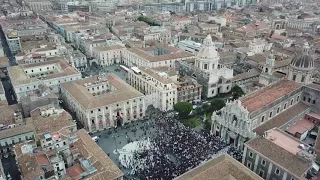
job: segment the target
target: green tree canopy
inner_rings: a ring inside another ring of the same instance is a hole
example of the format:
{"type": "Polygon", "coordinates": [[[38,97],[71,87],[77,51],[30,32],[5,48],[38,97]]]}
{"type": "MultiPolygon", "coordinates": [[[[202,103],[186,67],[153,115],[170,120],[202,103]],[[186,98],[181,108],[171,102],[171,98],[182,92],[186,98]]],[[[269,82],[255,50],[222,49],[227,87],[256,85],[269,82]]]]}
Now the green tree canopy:
{"type": "Polygon", "coordinates": [[[225,100],[219,99],[215,99],[211,101],[211,105],[210,110],[211,112],[220,110],[221,109],[226,105],[224,101],[225,100]]]}
{"type": "Polygon", "coordinates": [[[193,108],[192,104],[187,102],[179,102],[175,104],[173,108],[174,108],[174,110],[178,112],[180,117],[183,118],[189,117],[188,116],[192,110],[193,108]]]}
{"type": "Polygon", "coordinates": [[[203,130],[208,133],[209,133],[211,129],[211,125],[212,121],[211,122],[211,118],[212,117],[208,118],[204,121],[203,130]]]}
{"type": "Polygon", "coordinates": [[[232,92],[233,99],[237,99],[243,95],[244,95],[244,93],[242,89],[237,85],[236,85],[232,88],[231,92],[232,92]]]}

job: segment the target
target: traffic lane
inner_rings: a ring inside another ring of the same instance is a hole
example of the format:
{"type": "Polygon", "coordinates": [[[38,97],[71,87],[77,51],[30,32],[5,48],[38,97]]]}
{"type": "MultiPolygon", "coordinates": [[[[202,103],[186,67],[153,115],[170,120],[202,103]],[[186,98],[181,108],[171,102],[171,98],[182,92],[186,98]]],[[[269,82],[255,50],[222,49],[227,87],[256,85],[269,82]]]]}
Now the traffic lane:
{"type": "Polygon", "coordinates": [[[10,80],[4,79],[2,81],[1,79],[4,88],[5,94],[8,104],[9,105],[16,104],[17,102],[14,95],[12,86],[10,82],[10,80]]]}

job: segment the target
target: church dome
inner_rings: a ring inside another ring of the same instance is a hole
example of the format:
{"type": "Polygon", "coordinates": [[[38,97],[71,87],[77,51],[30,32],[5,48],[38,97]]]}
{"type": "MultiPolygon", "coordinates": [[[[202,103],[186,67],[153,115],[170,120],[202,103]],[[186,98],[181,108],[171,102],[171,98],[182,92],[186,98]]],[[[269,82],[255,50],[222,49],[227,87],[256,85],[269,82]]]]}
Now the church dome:
{"type": "Polygon", "coordinates": [[[215,47],[212,41],[212,37],[209,35],[204,39],[203,44],[197,55],[199,58],[204,59],[214,59],[219,57],[219,55],[215,48],[215,47]]]}
{"type": "Polygon", "coordinates": [[[310,48],[308,43],[305,43],[302,53],[296,54],[293,58],[291,62],[291,66],[293,67],[307,69],[313,69],[314,67],[314,59],[309,54],[309,50],[310,48]]]}

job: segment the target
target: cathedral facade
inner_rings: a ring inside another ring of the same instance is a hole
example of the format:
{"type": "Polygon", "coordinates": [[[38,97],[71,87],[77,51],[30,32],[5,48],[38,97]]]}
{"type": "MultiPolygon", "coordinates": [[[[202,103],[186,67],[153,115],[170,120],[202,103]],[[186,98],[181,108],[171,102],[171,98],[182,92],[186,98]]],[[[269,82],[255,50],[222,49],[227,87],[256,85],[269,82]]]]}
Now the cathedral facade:
{"type": "Polygon", "coordinates": [[[197,80],[197,82],[203,86],[203,90],[202,95],[203,97],[210,98],[215,96],[220,93],[226,93],[231,91],[232,86],[233,70],[226,67],[220,64],[219,63],[220,58],[219,54],[216,50],[210,35],[208,35],[204,40],[204,42],[193,63],[190,63],[186,61],[176,61],[176,67],[181,75],[185,75],[190,76],[197,80]]]}
{"type": "Polygon", "coordinates": [[[272,68],[274,65],[274,57],[271,53],[268,58],[258,81],[266,85],[266,86],[237,100],[227,102],[225,107],[218,112],[214,112],[211,117],[212,121],[211,133],[219,136],[227,142],[241,149],[246,141],[264,133],[266,131],[273,128],[281,126],[289,121],[291,122],[291,119],[286,119],[295,112],[299,112],[293,118],[299,117],[304,113],[311,110],[313,108],[320,109],[320,85],[312,82],[312,75],[314,71],[314,61],[309,54],[309,47],[306,43],[302,52],[295,55],[290,64],[287,78],[275,81],[275,78],[272,77],[272,68]],[[257,133],[258,131],[263,133],[257,133]]]}

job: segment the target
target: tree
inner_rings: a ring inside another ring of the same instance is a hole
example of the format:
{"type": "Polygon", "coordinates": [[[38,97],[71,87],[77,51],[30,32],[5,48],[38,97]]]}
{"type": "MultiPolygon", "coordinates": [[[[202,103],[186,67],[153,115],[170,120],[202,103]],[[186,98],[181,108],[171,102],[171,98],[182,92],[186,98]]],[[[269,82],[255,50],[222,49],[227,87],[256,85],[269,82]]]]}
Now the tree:
{"type": "Polygon", "coordinates": [[[204,122],[203,129],[206,133],[209,133],[211,129],[211,117],[207,118],[204,122]]]}
{"type": "Polygon", "coordinates": [[[225,100],[219,99],[214,99],[211,103],[210,111],[213,112],[213,111],[217,111],[221,109],[226,105],[224,101],[225,100]]]}
{"type": "Polygon", "coordinates": [[[181,118],[185,118],[189,116],[187,115],[189,115],[193,108],[192,104],[187,102],[179,102],[175,104],[173,108],[174,108],[174,110],[178,112],[180,117],[181,118]]]}
{"type": "Polygon", "coordinates": [[[244,95],[244,93],[242,89],[242,88],[237,85],[236,85],[232,88],[231,92],[232,92],[233,99],[237,99],[243,95],[244,95]]]}

